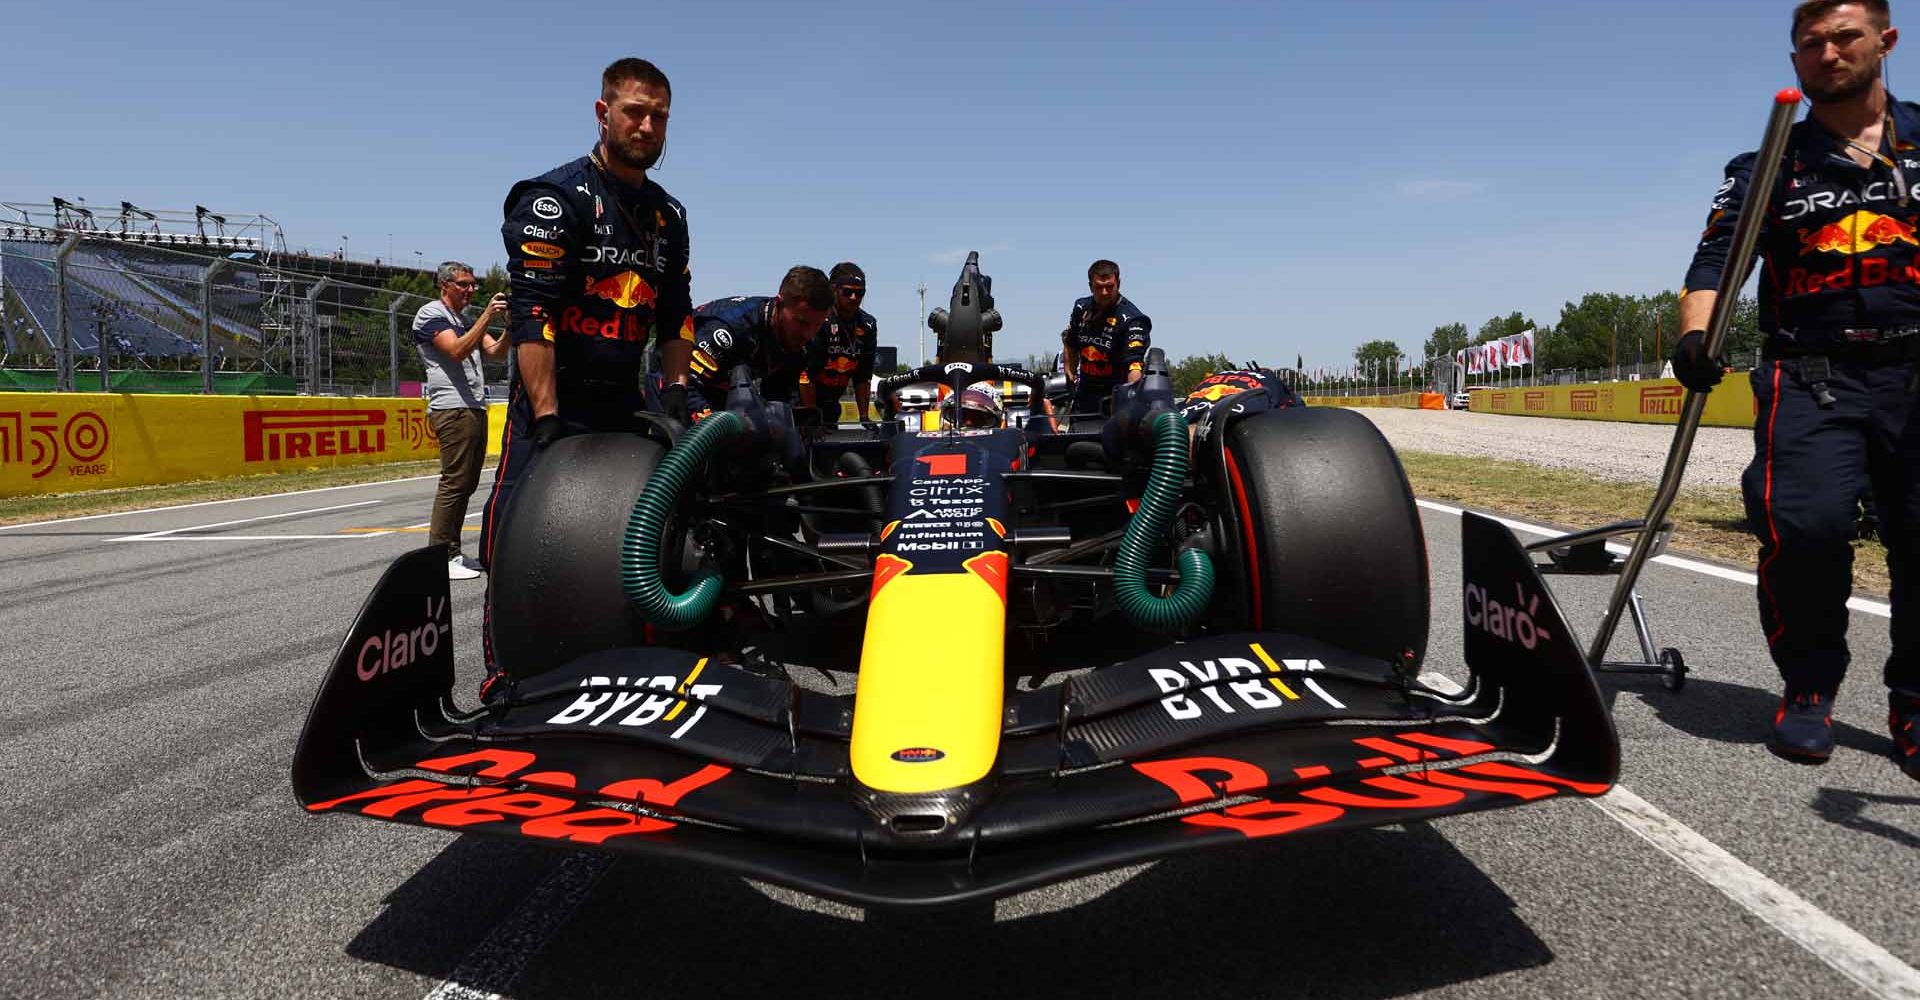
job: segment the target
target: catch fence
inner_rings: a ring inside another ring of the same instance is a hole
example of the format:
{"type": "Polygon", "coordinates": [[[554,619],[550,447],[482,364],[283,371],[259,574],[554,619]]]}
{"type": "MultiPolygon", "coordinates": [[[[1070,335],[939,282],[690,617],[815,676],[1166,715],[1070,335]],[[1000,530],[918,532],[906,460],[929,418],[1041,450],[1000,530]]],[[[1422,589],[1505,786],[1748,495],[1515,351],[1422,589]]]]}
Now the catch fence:
{"type": "MultiPolygon", "coordinates": [[[[63,233],[0,242],[0,388],[45,391],[131,391],[335,395],[398,395],[405,384],[423,380],[423,365],[411,338],[412,317],[425,298],[272,266],[258,251],[210,250],[204,254],[63,233]]],[[[505,382],[497,363],[489,381],[505,382]]]]}

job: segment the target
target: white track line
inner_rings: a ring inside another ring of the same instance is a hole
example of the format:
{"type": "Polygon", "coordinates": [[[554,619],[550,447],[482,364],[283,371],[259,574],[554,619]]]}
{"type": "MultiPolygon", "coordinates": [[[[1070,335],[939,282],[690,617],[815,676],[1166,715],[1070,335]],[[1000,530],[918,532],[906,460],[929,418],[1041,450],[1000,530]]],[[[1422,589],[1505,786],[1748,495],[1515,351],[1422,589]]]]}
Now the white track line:
{"type": "MultiPolygon", "coordinates": [[[[135,535],[123,536],[107,539],[108,542],[162,540],[186,540],[168,537],[180,532],[197,531],[263,521],[380,504],[381,500],[368,500],[324,507],[279,513],[206,524],[180,527],[135,535]]],[[[365,536],[336,536],[341,537],[369,537],[365,536]]]]}
{"type": "Polygon", "coordinates": [[[26,522],[0,526],[0,532],[25,528],[64,524],[104,518],[187,509],[206,506],[303,495],[345,489],[379,486],[439,478],[438,473],[431,475],[400,478],[286,492],[199,502],[31,522],[26,522]]]}
{"type": "Polygon", "coordinates": [[[536,886],[524,901],[463,958],[449,975],[426,995],[425,1000],[498,1000],[514,983],[533,956],[540,951],[611,865],[613,859],[604,855],[581,852],[568,856],[553,873],[536,886]]]}
{"type": "MultiPolygon", "coordinates": [[[[1649,561],[1656,563],[1751,586],[1758,586],[1757,578],[1754,574],[1668,554],[1662,554],[1649,561]]],[[[1565,532],[1513,519],[1475,511],[1512,529],[1543,537],[1557,537],[1565,532]]],[[[1851,597],[1847,603],[1849,609],[1889,619],[1891,610],[1887,603],[1859,597],[1851,597]]],[[[1438,512],[1458,516],[1464,509],[1418,498],[1415,502],[1421,507],[1438,512]]],[[[1625,545],[1610,543],[1608,549],[1618,554],[1626,554],[1630,549],[1625,545]]]]}
{"type": "MultiPolygon", "coordinates": [[[[1587,802],[1664,853],[1737,904],[1880,1000],[1920,1000],[1920,971],[1904,963],[1881,946],[1774,881],[1624,787],[1617,784],[1605,795],[1587,802]]],[[[1753,575],[1663,554],[1656,562],[1752,586],[1757,582],[1753,575]]],[[[1504,517],[1493,518],[1515,530],[1550,538],[1563,533],[1504,517]]],[[[1890,613],[1887,605],[1855,598],[1849,606],[1885,617],[1890,613]]],[[[1462,509],[1419,499],[1420,507],[1458,516],[1462,509]]]]}
{"type": "Polygon", "coordinates": [[[105,541],[186,542],[235,542],[313,540],[353,540],[379,537],[393,533],[389,530],[348,534],[300,534],[175,536],[165,535],[150,537],[130,537],[111,539],[105,541]]]}
{"type": "Polygon", "coordinates": [[[1879,945],[1772,880],[1618,784],[1610,792],[1590,803],[1875,997],[1885,1000],[1920,1000],[1920,973],[1879,945]]]}

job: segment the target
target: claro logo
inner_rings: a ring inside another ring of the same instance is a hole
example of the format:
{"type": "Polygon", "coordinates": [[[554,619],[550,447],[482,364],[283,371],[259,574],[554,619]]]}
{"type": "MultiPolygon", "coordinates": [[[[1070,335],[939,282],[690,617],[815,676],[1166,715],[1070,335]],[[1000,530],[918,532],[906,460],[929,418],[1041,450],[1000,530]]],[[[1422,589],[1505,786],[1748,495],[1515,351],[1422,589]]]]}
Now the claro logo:
{"type": "Polygon", "coordinates": [[[370,681],[381,674],[405,667],[423,658],[435,655],[440,645],[450,633],[450,622],[447,617],[447,598],[427,597],[425,622],[409,629],[392,629],[368,636],[361,644],[356,661],[356,673],[363,682],[370,681]]]}
{"type": "Polygon", "coordinates": [[[1511,604],[1503,604],[1479,585],[1469,582],[1464,588],[1464,603],[1466,620],[1469,626],[1480,629],[1504,641],[1516,643],[1529,650],[1535,649],[1538,643],[1552,638],[1551,634],[1539,626],[1534,617],[1538,613],[1539,597],[1526,595],[1519,583],[1515,582],[1515,601],[1511,604]]]}

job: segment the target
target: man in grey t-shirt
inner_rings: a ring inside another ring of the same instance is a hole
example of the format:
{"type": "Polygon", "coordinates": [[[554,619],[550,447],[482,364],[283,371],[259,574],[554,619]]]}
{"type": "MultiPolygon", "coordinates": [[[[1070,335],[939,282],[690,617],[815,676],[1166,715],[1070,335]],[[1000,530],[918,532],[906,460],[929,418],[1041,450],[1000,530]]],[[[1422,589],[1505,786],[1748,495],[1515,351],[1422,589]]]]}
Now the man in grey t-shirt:
{"type": "Polygon", "coordinates": [[[474,491],[486,456],[487,416],[481,356],[504,357],[508,339],[487,334],[488,325],[506,313],[507,297],[496,293],[478,318],[469,323],[464,315],[478,285],[470,266],[457,261],[442,262],[437,271],[440,297],[421,306],[413,320],[413,338],[425,364],[429,422],[439,440],[442,470],[431,515],[429,544],[444,547],[449,553],[449,579],[474,579],[483,567],[462,555],[460,538],[469,499],[474,491]]]}

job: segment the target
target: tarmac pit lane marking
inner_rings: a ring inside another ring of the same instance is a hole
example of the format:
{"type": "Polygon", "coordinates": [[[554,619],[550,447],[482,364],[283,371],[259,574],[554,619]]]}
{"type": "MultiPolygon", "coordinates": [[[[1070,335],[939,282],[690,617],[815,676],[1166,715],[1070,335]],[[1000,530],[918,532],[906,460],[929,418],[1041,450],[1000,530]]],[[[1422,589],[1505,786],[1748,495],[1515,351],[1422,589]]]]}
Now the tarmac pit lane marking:
{"type": "MultiPolygon", "coordinates": [[[[1587,802],[1665,854],[1712,887],[1880,1000],[1920,1000],[1920,971],[1904,963],[1881,946],[1774,881],[1624,787],[1618,784],[1606,794],[1587,802]]],[[[1753,575],[1662,555],[1655,560],[1680,568],[1754,585],[1753,575]]],[[[1559,533],[1504,517],[1495,519],[1513,529],[1551,538],[1559,533]]],[[[1459,685],[1439,674],[1423,674],[1421,680],[1445,692],[1459,685]]],[[[1849,607],[1887,616],[1887,605],[1855,599],[1849,607]]],[[[1418,499],[1419,506],[1457,516],[1461,509],[1418,499]]],[[[1624,553],[1624,547],[1608,546],[1624,553]]]]}
{"type": "Polygon", "coordinates": [[[198,541],[328,539],[377,537],[372,535],[355,536],[334,534],[318,535],[224,535],[217,536],[187,535],[180,533],[201,531],[238,525],[379,504],[378,499],[329,506],[177,528],[107,539],[108,542],[147,541],[198,541]]]}
{"type": "MultiPolygon", "coordinates": [[[[1662,554],[1649,560],[1656,563],[1751,586],[1757,586],[1757,578],[1754,574],[1672,555],[1662,554]]],[[[1546,538],[1559,537],[1563,532],[1508,518],[1476,511],[1514,530],[1546,538]]],[[[1848,609],[1884,618],[1890,618],[1891,608],[1887,603],[1859,597],[1851,597],[1847,604],[1848,609]]],[[[1417,506],[1458,517],[1464,509],[1423,499],[1416,499],[1417,506]]],[[[1608,551],[1625,556],[1631,550],[1625,545],[1608,543],[1608,551]]]]}
{"type": "Polygon", "coordinates": [[[380,486],[440,478],[438,474],[425,476],[407,477],[301,490],[156,507],[4,525],[0,525],[0,532],[108,518],[186,509],[208,506],[303,495],[322,492],[380,486]]]}
{"type": "Polygon", "coordinates": [[[454,970],[425,996],[425,1000],[498,1000],[510,990],[533,956],[539,952],[585,898],[614,860],[605,855],[582,852],[570,855],[455,966],[454,970]]]}
{"type": "Polygon", "coordinates": [[[1902,962],[1884,948],[1769,878],[1618,784],[1609,793],[1587,801],[1875,997],[1885,1000],[1920,1000],[1920,971],[1902,962]]]}
{"type": "MultiPolygon", "coordinates": [[[[431,530],[431,521],[395,528],[359,527],[352,527],[340,529],[344,533],[377,533],[381,534],[392,533],[425,533],[431,530]]],[[[485,511],[476,511],[465,515],[464,519],[469,520],[480,517],[485,511]]],[[[479,531],[480,527],[476,525],[462,526],[462,531],[479,531]]]]}

